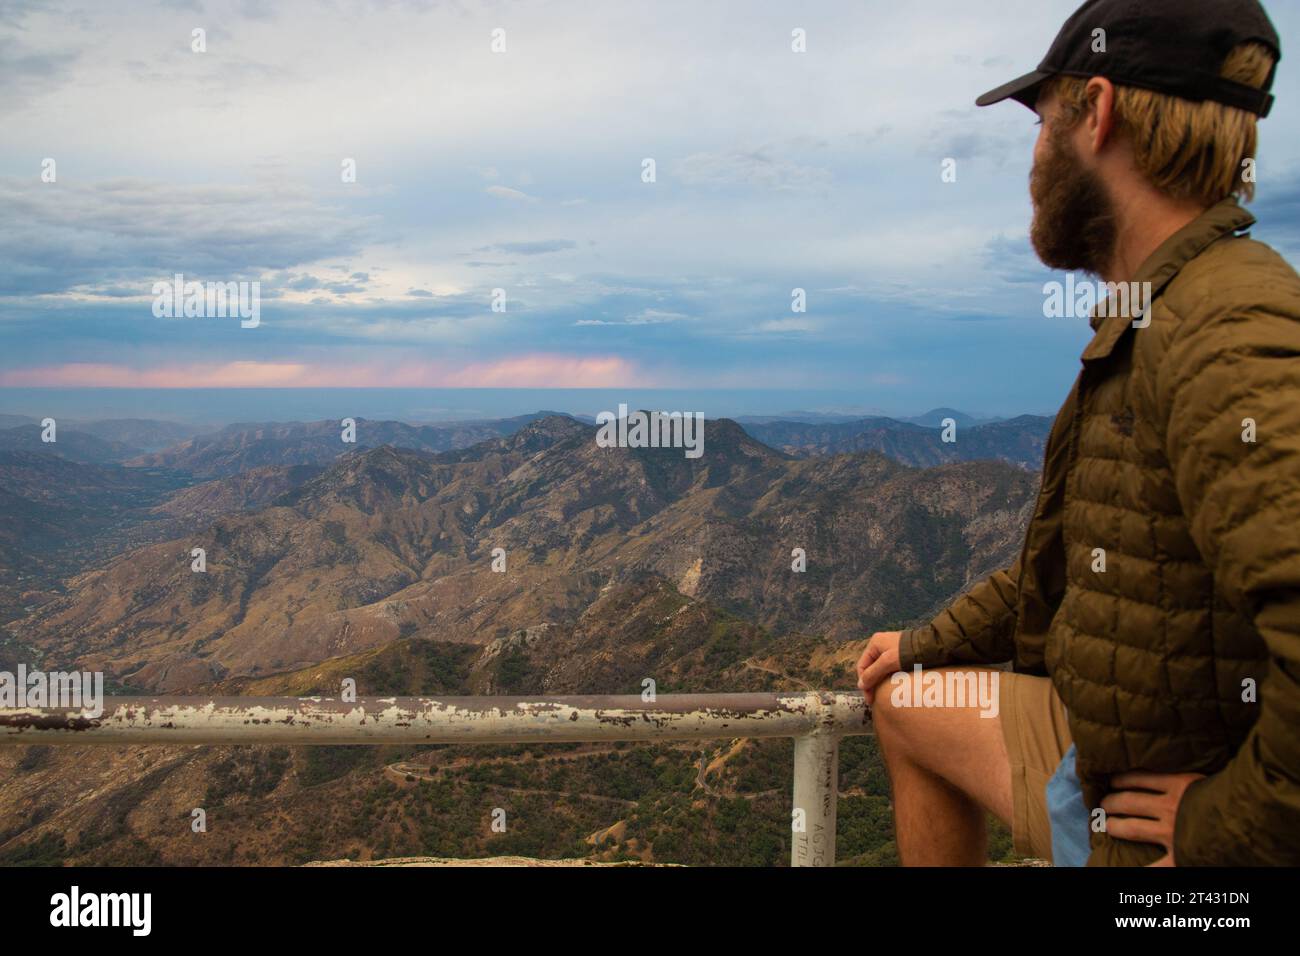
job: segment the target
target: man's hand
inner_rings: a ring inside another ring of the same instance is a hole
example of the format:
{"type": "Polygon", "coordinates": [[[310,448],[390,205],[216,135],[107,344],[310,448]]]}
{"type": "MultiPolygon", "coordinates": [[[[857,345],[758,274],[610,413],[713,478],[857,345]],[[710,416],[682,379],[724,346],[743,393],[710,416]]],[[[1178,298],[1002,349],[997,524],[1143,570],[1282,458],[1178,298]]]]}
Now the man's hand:
{"type": "Polygon", "coordinates": [[[1184,793],[1191,784],[1204,776],[1199,774],[1161,774],[1136,771],[1115,775],[1110,782],[1116,789],[1103,798],[1100,805],[1106,814],[1106,831],[1115,838],[1159,845],[1166,849],[1166,854],[1150,866],[1175,866],[1173,843],[1178,807],[1184,793]]]}
{"type": "Polygon", "coordinates": [[[866,702],[869,706],[873,703],[877,685],[894,673],[898,671],[900,662],[899,647],[901,636],[900,630],[873,634],[857,665],[858,687],[864,694],[866,702]]]}

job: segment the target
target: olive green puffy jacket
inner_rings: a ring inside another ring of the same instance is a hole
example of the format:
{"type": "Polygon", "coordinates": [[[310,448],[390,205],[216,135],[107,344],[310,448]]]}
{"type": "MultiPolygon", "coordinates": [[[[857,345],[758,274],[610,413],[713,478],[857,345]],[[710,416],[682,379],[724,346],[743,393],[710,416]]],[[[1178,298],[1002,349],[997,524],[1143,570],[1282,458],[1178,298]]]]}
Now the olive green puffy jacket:
{"type": "MultiPolygon", "coordinates": [[[[1083,354],[1081,373],[1055,422],[1046,451],[1040,496],[1018,563],[978,584],[929,625],[903,633],[902,667],[1013,661],[1016,671],[1050,675],[1068,713],[1086,805],[1097,808],[1113,774],[1131,770],[1207,774],[1187,790],[1177,814],[1174,848],[1178,865],[1300,864],[1300,277],[1278,254],[1241,233],[1255,222],[1234,200],[1225,200],[1173,236],[1144,264],[1136,280],[1153,283],[1149,325],[1123,316],[1092,319],[1096,335],[1083,354]]],[[[1145,864],[1164,854],[1158,847],[1115,839],[1095,832],[1089,864],[1145,864]]]]}

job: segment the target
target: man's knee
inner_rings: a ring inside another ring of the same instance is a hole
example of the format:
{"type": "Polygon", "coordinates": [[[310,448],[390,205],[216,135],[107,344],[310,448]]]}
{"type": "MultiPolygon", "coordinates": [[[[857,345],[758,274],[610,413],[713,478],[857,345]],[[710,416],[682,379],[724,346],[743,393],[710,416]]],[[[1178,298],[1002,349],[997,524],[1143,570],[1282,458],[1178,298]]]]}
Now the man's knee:
{"type": "Polygon", "coordinates": [[[941,780],[972,798],[1002,818],[1011,818],[1010,771],[999,711],[1001,673],[985,668],[950,667],[897,673],[877,687],[871,715],[881,750],[892,779],[909,767],[941,780]]]}
{"type": "Polygon", "coordinates": [[[871,707],[871,716],[876,735],[888,744],[901,745],[906,743],[908,726],[915,722],[917,709],[907,705],[915,698],[914,692],[919,689],[918,676],[915,672],[897,672],[877,685],[874,701],[871,707]]]}
{"type": "Polygon", "coordinates": [[[871,710],[873,723],[878,737],[897,754],[911,750],[925,751],[927,762],[961,757],[950,750],[955,747],[969,750],[973,744],[994,733],[999,723],[981,718],[998,716],[999,691],[996,672],[978,668],[949,667],[920,671],[897,672],[878,685],[871,710]]]}

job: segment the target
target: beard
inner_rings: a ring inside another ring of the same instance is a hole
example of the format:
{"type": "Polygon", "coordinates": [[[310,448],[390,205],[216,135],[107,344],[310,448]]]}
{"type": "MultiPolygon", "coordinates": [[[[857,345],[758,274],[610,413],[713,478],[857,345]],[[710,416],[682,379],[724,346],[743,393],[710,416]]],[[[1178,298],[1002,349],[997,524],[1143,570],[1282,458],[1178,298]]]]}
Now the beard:
{"type": "Polygon", "coordinates": [[[1045,266],[1064,271],[1081,271],[1100,276],[1110,263],[1116,245],[1117,229],[1112,201],[1098,175],[1082,166],[1068,138],[1068,130],[1055,130],[1050,134],[1047,158],[1034,164],[1030,179],[1030,189],[1034,212],[1030,233],[1034,250],[1045,266]]]}

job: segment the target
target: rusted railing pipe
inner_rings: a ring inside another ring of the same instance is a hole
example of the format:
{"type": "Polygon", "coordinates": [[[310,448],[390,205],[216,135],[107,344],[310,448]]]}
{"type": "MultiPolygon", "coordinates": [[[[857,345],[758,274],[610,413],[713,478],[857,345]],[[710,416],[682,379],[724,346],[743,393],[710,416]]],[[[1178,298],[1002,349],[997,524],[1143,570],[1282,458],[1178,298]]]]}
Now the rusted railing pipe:
{"type": "Polygon", "coordinates": [[[639,696],[509,697],[371,697],[349,702],[320,698],[195,697],[108,697],[97,717],[75,708],[0,709],[0,745],[99,744],[254,745],[515,743],[793,737],[795,741],[792,865],[831,865],[834,861],[838,739],[871,732],[862,694],[812,692],[799,694],[736,694],[662,695],[649,702],[639,696]]]}

